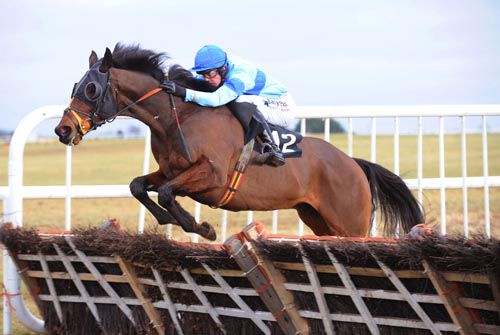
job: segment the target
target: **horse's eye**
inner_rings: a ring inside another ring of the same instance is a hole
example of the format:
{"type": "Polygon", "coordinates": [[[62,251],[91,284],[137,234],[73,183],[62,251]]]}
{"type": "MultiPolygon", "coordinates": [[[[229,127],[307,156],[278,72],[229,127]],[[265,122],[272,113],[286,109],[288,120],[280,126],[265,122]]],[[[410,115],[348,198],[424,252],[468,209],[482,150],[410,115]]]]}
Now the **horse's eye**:
{"type": "Polygon", "coordinates": [[[94,100],[100,97],[102,92],[102,87],[96,82],[89,82],[85,87],[85,94],[86,98],[90,100],[94,100]]]}

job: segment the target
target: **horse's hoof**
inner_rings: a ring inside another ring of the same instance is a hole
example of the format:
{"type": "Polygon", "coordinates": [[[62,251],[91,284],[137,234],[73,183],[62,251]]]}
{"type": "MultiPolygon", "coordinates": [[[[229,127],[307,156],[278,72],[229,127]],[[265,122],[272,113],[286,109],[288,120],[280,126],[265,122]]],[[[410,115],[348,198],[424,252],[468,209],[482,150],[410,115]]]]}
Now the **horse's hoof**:
{"type": "Polygon", "coordinates": [[[414,239],[422,239],[429,236],[433,236],[434,234],[433,230],[431,228],[424,224],[418,224],[414,226],[413,226],[408,234],[408,237],[414,239]]]}
{"type": "Polygon", "coordinates": [[[121,230],[119,222],[115,219],[114,218],[112,219],[106,220],[99,226],[99,230],[106,230],[111,229],[115,231],[119,231],[121,230]]]}
{"type": "Polygon", "coordinates": [[[202,222],[202,223],[198,225],[198,234],[207,239],[211,241],[215,241],[217,237],[217,235],[214,229],[210,224],[206,222],[202,222]]]}

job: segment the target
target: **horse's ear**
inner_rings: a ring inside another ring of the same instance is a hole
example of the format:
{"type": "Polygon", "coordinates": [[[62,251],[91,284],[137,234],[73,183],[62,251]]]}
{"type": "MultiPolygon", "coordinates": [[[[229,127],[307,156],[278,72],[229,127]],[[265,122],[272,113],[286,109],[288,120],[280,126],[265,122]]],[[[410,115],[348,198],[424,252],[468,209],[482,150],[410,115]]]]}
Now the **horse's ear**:
{"type": "Polygon", "coordinates": [[[98,61],[98,57],[95,51],[93,49],[89,57],[89,68],[90,68],[98,61]]]}
{"type": "Polygon", "coordinates": [[[99,69],[99,71],[104,73],[108,71],[112,66],[113,61],[112,58],[112,54],[109,48],[106,48],[106,51],[103,58],[102,63],[99,69]]]}

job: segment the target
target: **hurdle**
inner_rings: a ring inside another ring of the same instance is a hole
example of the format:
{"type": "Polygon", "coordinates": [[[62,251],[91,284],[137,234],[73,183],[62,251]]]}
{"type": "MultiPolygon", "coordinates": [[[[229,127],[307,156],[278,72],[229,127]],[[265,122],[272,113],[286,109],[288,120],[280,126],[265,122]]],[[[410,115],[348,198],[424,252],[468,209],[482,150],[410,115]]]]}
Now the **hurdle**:
{"type": "Polygon", "coordinates": [[[5,245],[43,318],[46,331],[56,334],[260,334],[439,334],[443,332],[465,334],[500,334],[499,241],[485,238],[469,239],[436,235],[402,239],[289,236],[267,234],[261,223],[253,223],[221,244],[177,242],[155,233],[136,234],[113,228],[107,229],[89,228],[61,234],[46,234],[27,229],[4,226],[0,229],[0,242],[5,245]]]}

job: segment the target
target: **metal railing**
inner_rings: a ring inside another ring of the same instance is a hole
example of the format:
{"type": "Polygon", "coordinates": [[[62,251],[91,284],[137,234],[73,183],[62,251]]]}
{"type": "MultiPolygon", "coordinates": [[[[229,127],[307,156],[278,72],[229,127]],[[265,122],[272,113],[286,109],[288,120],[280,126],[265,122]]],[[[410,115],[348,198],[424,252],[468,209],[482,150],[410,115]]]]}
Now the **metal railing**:
{"type": "MultiPolygon", "coordinates": [[[[376,120],[381,117],[394,119],[394,173],[400,174],[399,143],[400,133],[399,122],[400,118],[409,117],[418,117],[417,134],[417,179],[404,179],[410,189],[416,189],[419,202],[422,203],[423,197],[423,189],[440,189],[440,225],[442,234],[446,234],[446,189],[461,188],[462,192],[463,217],[464,223],[463,232],[466,237],[469,235],[468,188],[483,188],[484,198],[485,225],[484,229],[486,236],[491,237],[491,229],[489,199],[489,187],[500,187],[500,176],[489,176],[488,163],[487,117],[500,115],[500,105],[414,105],[410,106],[323,106],[299,107],[298,117],[321,118],[326,121],[330,118],[348,118],[348,154],[352,156],[353,141],[352,136],[353,132],[352,123],[353,118],[371,118],[371,161],[376,163],[376,120]],[[456,178],[445,177],[444,117],[459,117],[461,121],[461,178],[456,178]],[[439,141],[439,178],[423,178],[423,122],[423,117],[439,117],[438,137],[439,141]],[[483,177],[468,177],[467,169],[466,116],[482,116],[482,139],[483,177]]],[[[326,125],[330,123],[325,121],[325,140],[329,139],[326,125]]],[[[376,228],[373,224],[372,235],[376,235],[376,228]]],[[[305,129],[305,119],[302,119],[303,126],[300,128],[305,129]]]]}
{"type": "MultiPolygon", "coordinates": [[[[489,187],[500,187],[500,176],[489,176],[488,166],[487,117],[500,115],[500,105],[430,105],[428,106],[311,106],[297,107],[297,118],[301,119],[301,133],[305,135],[307,119],[319,118],[324,120],[324,140],[330,141],[330,118],[347,118],[347,153],[352,156],[353,152],[353,118],[371,118],[370,160],[376,163],[377,118],[393,118],[394,122],[393,144],[394,148],[394,172],[399,175],[400,167],[399,147],[400,143],[400,118],[409,117],[417,117],[417,178],[404,180],[411,189],[417,190],[417,196],[421,203],[424,189],[439,189],[440,195],[441,234],[446,234],[446,189],[462,188],[463,200],[464,236],[469,235],[468,207],[468,188],[482,188],[484,193],[485,231],[487,237],[491,235],[489,187]],[[461,117],[461,177],[445,177],[444,117],[461,117]],[[423,122],[423,117],[439,117],[439,178],[423,178],[423,122]],[[466,120],[467,116],[482,116],[482,136],[483,176],[471,177],[467,175],[467,146],[466,120]]],[[[66,147],[66,186],[23,186],[23,155],[27,138],[38,124],[49,119],[60,118],[65,106],[43,106],[29,114],[18,126],[11,140],[9,156],[9,187],[0,187],[0,198],[4,204],[4,222],[10,221],[15,226],[23,226],[23,199],[54,198],[65,199],[65,230],[71,230],[71,199],[78,198],[118,197],[131,197],[128,185],[71,185],[72,147],[66,147]]],[[[38,332],[43,332],[43,321],[36,318],[27,310],[19,294],[19,277],[12,262],[4,249],[4,278],[5,290],[11,297],[4,296],[3,318],[4,322],[4,334],[10,334],[11,330],[9,303],[15,309],[20,321],[29,328],[38,332]]],[[[148,133],[145,143],[143,173],[148,173],[150,150],[150,139],[148,133]]],[[[227,211],[221,210],[221,239],[225,241],[228,216],[227,211]]],[[[138,232],[144,231],[145,209],[141,206],[138,225],[138,232]]],[[[278,229],[278,211],[273,211],[271,233],[276,233],[278,229]]],[[[200,222],[202,206],[196,203],[194,215],[196,220],[200,222]]],[[[302,235],[304,231],[304,225],[299,219],[297,234],[302,235]]],[[[248,211],[247,222],[253,221],[253,213],[248,211]]],[[[378,234],[374,228],[371,235],[378,234]]],[[[197,234],[192,239],[197,242],[197,234]]],[[[172,234],[169,229],[166,234],[172,234]]]]}

